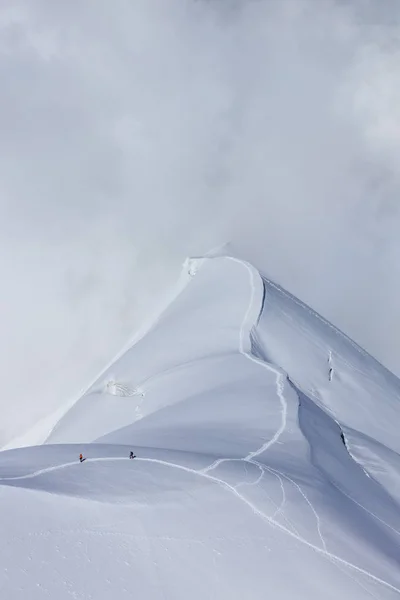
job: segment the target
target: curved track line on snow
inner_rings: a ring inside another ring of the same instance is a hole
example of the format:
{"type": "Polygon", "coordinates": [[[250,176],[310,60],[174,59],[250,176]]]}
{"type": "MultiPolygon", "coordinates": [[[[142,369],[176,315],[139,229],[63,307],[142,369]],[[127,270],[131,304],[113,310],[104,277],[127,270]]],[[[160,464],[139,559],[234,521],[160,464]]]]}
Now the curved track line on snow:
{"type": "MultiPolygon", "coordinates": [[[[31,479],[39,476],[45,474],[60,470],[80,464],[76,461],[61,464],[50,467],[47,467],[25,475],[10,477],[1,477],[0,482],[2,481],[6,482],[11,481],[31,479]]],[[[86,459],[84,460],[90,462],[95,462],[117,460],[122,460],[126,457],[115,457],[114,459],[110,457],[86,459]]]]}
{"type": "Polygon", "coordinates": [[[323,547],[326,552],[327,550],[326,543],[321,531],[321,521],[319,516],[313,505],[310,501],[305,493],[299,485],[292,479],[285,474],[279,471],[277,471],[270,467],[264,467],[269,471],[278,475],[278,473],[284,478],[297,488],[299,492],[305,500],[307,504],[308,504],[314,515],[316,520],[317,531],[323,547]]]}
{"type": "Polygon", "coordinates": [[[286,377],[278,370],[263,362],[256,359],[254,359],[258,364],[265,365],[265,368],[276,373],[276,383],[277,393],[282,407],[281,416],[281,425],[271,439],[263,444],[258,450],[249,453],[245,458],[245,460],[250,461],[266,451],[279,440],[286,427],[287,417],[287,403],[283,393],[284,389],[284,384],[286,377]]]}
{"type": "MultiPolygon", "coordinates": [[[[249,486],[249,487],[253,486],[257,486],[261,481],[265,474],[265,470],[259,465],[257,465],[260,471],[260,474],[256,480],[248,482],[249,481],[244,481],[240,482],[234,486],[237,490],[240,487],[249,486]]],[[[246,477],[248,474],[247,469],[246,462],[244,462],[245,472],[246,470],[246,477]]],[[[242,462],[242,459],[238,459],[239,462],[242,462]]]]}
{"type": "Polygon", "coordinates": [[[261,472],[257,480],[251,482],[243,481],[236,484],[233,487],[237,490],[242,487],[254,487],[259,485],[267,470],[276,478],[277,478],[280,484],[282,495],[282,499],[279,507],[277,504],[265,490],[263,487],[261,490],[265,495],[270,503],[276,508],[271,518],[275,518],[276,514],[281,514],[282,518],[293,531],[299,536],[299,533],[292,521],[286,516],[283,510],[286,500],[286,495],[281,477],[275,472],[258,462],[253,460],[248,461],[242,458],[236,458],[234,459],[225,459],[225,462],[242,462],[245,468],[247,464],[250,464],[258,467],[261,472]]]}
{"type": "Polygon", "coordinates": [[[282,499],[280,504],[277,508],[273,514],[271,518],[274,519],[280,514],[284,517],[287,522],[290,522],[286,518],[283,511],[286,504],[286,493],[284,487],[283,482],[280,476],[273,472],[268,469],[265,470],[267,470],[277,478],[280,484],[281,491],[282,495],[282,499]]]}
{"type": "MultiPolygon", "coordinates": [[[[265,294],[265,286],[261,276],[249,263],[230,256],[223,257],[234,262],[235,262],[246,269],[248,273],[250,282],[250,297],[246,312],[242,321],[239,336],[239,352],[249,360],[261,367],[275,374],[276,378],[276,387],[277,393],[281,407],[281,422],[278,429],[272,438],[264,443],[256,450],[250,453],[241,460],[247,462],[251,462],[253,458],[257,457],[278,441],[286,427],[287,417],[287,404],[284,394],[284,389],[286,377],[281,370],[254,356],[251,352],[251,345],[252,331],[260,317],[264,306],[265,294]],[[258,309],[256,318],[251,319],[251,314],[255,309],[256,286],[255,273],[262,287],[261,305],[258,309]]],[[[228,458],[220,458],[201,471],[207,473],[213,470],[223,463],[232,460],[228,458]]]]}
{"type": "MultiPolygon", "coordinates": [[[[139,462],[145,462],[158,464],[172,468],[178,469],[216,483],[221,487],[227,490],[250,508],[254,514],[269,524],[276,529],[281,531],[290,537],[321,555],[327,558],[345,566],[394,591],[400,594],[400,589],[386,581],[332,553],[311,543],[301,536],[291,531],[284,526],[267,515],[244,496],[232,485],[216,477],[195,469],[160,459],[146,458],[135,458],[134,461],[139,462]]],[[[66,463],[44,469],[28,475],[10,478],[1,478],[0,481],[8,481],[21,480],[35,477],[42,474],[51,472],[72,466],[79,466],[76,461],[72,463],[66,463]]],[[[108,462],[121,460],[128,461],[129,459],[125,457],[100,457],[98,458],[86,459],[86,462],[108,462]]]]}
{"type": "MultiPolygon", "coordinates": [[[[291,519],[287,516],[285,514],[284,510],[283,510],[286,503],[286,494],[283,483],[282,478],[278,474],[278,472],[276,472],[270,468],[257,462],[258,461],[251,460],[249,463],[260,467],[265,475],[266,470],[271,474],[278,479],[282,493],[282,497],[281,504],[278,506],[267,493],[263,490],[271,502],[277,508],[271,517],[273,520],[279,514],[291,529],[291,530],[299,536],[300,535],[297,529],[291,519]]],[[[240,487],[237,484],[236,488],[240,487]]]]}

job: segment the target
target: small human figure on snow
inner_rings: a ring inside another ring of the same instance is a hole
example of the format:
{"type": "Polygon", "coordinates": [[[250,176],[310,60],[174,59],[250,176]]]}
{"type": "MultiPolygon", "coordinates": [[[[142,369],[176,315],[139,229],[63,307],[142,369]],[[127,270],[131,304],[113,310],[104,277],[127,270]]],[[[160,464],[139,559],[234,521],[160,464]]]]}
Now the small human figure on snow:
{"type": "Polygon", "coordinates": [[[132,459],[136,458],[136,457],[132,451],[131,450],[129,458],[132,459]]]}

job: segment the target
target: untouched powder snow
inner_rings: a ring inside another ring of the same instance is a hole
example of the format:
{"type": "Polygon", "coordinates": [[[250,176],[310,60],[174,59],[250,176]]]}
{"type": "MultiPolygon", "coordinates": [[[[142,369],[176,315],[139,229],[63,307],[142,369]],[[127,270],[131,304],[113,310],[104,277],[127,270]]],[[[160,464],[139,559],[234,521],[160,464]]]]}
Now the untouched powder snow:
{"type": "Polygon", "coordinates": [[[181,599],[255,599],[391,599],[400,597],[400,398],[400,382],[355,344],[317,314],[261,275],[249,264],[232,257],[217,256],[187,261],[174,299],[143,336],[115,360],[81,398],[14,444],[40,443],[0,452],[0,506],[3,516],[0,584],[1,598],[38,600],[43,598],[107,600],[112,598],[181,599]],[[81,451],[87,459],[80,465],[78,458],[81,451]],[[137,458],[128,460],[131,449],[137,458]]]}

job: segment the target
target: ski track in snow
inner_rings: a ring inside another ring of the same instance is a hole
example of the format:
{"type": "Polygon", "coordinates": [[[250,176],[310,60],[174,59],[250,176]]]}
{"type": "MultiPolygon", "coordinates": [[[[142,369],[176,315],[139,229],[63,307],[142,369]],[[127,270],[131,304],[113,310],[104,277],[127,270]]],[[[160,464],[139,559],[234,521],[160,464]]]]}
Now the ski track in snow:
{"type": "MultiPolygon", "coordinates": [[[[239,341],[239,352],[248,359],[270,372],[273,372],[276,376],[276,387],[277,393],[281,407],[281,423],[274,436],[263,444],[256,450],[250,453],[245,457],[239,460],[250,463],[254,458],[262,454],[278,441],[286,427],[287,415],[287,403],[284,394],[284,388],[286,379],[286,375],[279,369],[259,359],[246,350],[246,339],[249,343],[249,347],[251,347],[251,335],[255,322],[249,322],[254,305],[256,292],[255,269],[247,262],[228,256],[224,258],[234,261],[239,264],[247,270],[249,275],[251,292],[248,306],[241,325],[239,341]]],[[[203,473],[208,473],[216,468],[223,463],[231,461],[231,458],[220,458],[207,467],[202,470],[203,473]]],[[[257,314],[257,321],[263,309],[263,304],[265,296],[265,290],[263,281],[258,272],[256,272],[260,283],[263,287],[263,300],[257,314]]]]}
{"type": "MultiPolygon", "coordinates": [[[[239,462],[243,464],[247,475],[248,475],[246,464],[251,464],[258,467],[261,472],[257,479],[254,481],[241,481],[233,486],[236,490],[242,487],[254,487],[260,484],[267,470],[271,472],[271,474],[279,480],[282,492],[282,497],[281,504],[278,506],[268,493],[263,489],[261,488],[263,492],[270,502],[275,508],[274,516],[280,513],[282,517],[295,533],[299,534],[295,526],[288,517],[284,514],[283,509],[286,502],[286,496],[282,480],[277,473],[272,471],[265,466],[253,460],[246,461],[242,458],[233,458],[231,459],[223,459],[227,462],[239,462]]],[[[197,472],[203,473],[204,469],[197,472]]]]}
{"type": "MultiPolygon", "coordinates": [[[[286,517],[284,514],[283,510],[286,503],[286,494],[282,479],[276,472],[267,467],[264,467],[264,472],[266,471],[270,472],[273,476],[277,478],[280,484],[281,491],[282,495],[282,499],[280,504],[277,508],[275,512],[272,516],[272,518],[275,518],[278,514],[282,514],[282,515],[289,524],[290,522],[286,517]]],[[[296,531],[293,525],[292,524],[292,528],[296,531]]]]}
{"type": "Polygon", "coordinates": [[[274,473],[281,476],[292,484],[299,492],[309,506],[315,517],[316,521],[317,529],[320,540],[325,551],[327,551],[327,546],[321,531],[321,522],[320,518],[313,505],[310,501],[305,493],[299,485],[295,481],[285,474],[279,471],[277,471],[270,467],[265,467],[269,472],[274,473]]]}
{"type": "MultiPolygon", "coordinates": [[[[254,515],[258,517],[276,529],[284,533],[288,536],[337,564],[342,565],[365,576],[374,581],[400,594],[400,590],[388,582],[376,576],[372,573],[334,554],[333,553],[310,542],[298,534],[292,531],[277,521],[272,517],[266,514],[253,503],[244,496],[232,485],[223,480],[204,472],[204,470],[197,470],[186,466],[173,463],[159,459],[149,458],[135,458],[134,461],[153,463],[180,470],[199,476],[207,480],[215,483],[229,492],[250,508],[254,515]]],[[[8,478],[0,478],[0,480],[6,483],[10,481],[31,479],[41,475],[74,466],[77,467],[78,463],[75,461],[46,468],[27,475],[8,478]]],[[[101,457],[99,458],[87,458],[85,462],[99,462],[126,461],[130,458],[122,457],[101,457]]]]}
{"type": "MultiPolygon", "coordinates": [[[[265,471],[263,467],[261,465],[257,465],[260,471],[260,474],[256,480],[252,482],[244,481],[245,482],[240,482],[235,486],[237,490],[239,487],[246,486],[254,486],[258,485],[264,476],[265,475],[265,471]]],[[[245,473],[246,473],[246,477],[248,476],[248,472],[246,463],[244,463],[245,473]]],[[[242,459],[238,459],[236,460],[242,462],[242,459]]],[[[252,463],[255,464],[257,463],[252,463]]]]}

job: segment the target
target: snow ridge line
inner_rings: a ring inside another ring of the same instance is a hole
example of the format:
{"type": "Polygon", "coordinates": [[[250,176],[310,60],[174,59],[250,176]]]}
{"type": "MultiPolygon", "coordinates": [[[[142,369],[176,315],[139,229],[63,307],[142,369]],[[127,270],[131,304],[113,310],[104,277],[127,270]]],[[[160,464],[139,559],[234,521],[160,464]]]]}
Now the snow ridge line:
{"type": "MultiPolygon", "coordinates": [[[[260,319],[264,306],[266,291],[265,282],[259,273],[255,270],[253,266],[246,262],[232,257],[224,257],[241,265],[246,268],[249,274],[251,291],[248,307],[241,325],[239,349],[240,353],[253,362],[276,374],[276,387],[277,393],[281,406],[281,423],[278,429],[272,438],[264,443],[256,450],[249,453],[246,457],[239,459],[245,463],[249,463],[254,465],[261,469],[262,473],[259,479],[253,485],[257,484],[262,478],[267,470],[279,479],[283,495],[283,501],[272,518],[281,512],[285,501],[285,495],[284,486],[280,474],[284,477],[297,488],[311,509],[316,519],[317,530],[324,551],[327,552],[327,546],[321,531],[321,524],[319,516],[314,507],[299,485],[281,473],[279,473],[267,467],[264,467],[254,459],[265,452],[278,441],[286,427],[287,417],[287,403],[284,394],[285,383],[288,378],[281,370],[253,355],[251,343],[253,329],[260,319]],[[251,314],[254,309],[256,294],[256,276],[262,286],[262,294],[261,305],[258,311],[257,317],[250,321],[251,314]],[[246,341],[249,342],[246,349],[246,341]]],[[[228,458],[223,458],[215,461],[207,467],[201,470],[201,473],[207,474],[225,462],[230,462],[233,460],[228,458]]]]}
{"type": "MultiPolygon", "coordinates": [[[[363,510],[372,517],[396,534],[400,537],[400,531],[388,523],[383,519],[367,508],[346,492],[325,473],[324,475],[333,487],[337,489],[340,493],[363,510]]],[[[295,380],[288,378],[289,383],[295,391],[299,401],[299,415],[301,408],[301,403],[299,391],[308,397],[315,398],[317,402],[316,403],[318,407],[319,398],[310,392],[303,392],[302,388],[295,380]]],[[[363,472],[367,477],[371,479],[371,475],[366,470],[363,466],[353,455],[346,444],[346,449],[351,459],[363,472]]],[[[340,431],[342,431],[342,427],[339,421],[336,419],[334,414],[329,414],[330,411],[320,408],[327,413],[330,418],[334,420],[340,431]]],[[[304,437],[307,441],[311,449],[311,445],[306,435],[303,433],[304,437]]],[[[376,484],[382,487],[375,479],[376,484]]]]}
{"type": "MultiPolygon", "coordinates": [[[[265,277],[263,279],[267,284],[269,286],[273,288],[300,307],[305,310],[313,317],[329,328],[339,337],[343,339],[357,351],[361,355],[369,360],[371,360],[376,364],[378,364],[381,369],[386,371],[386,375],[394,377],[393,373],[386,368],[362,347],[345,333],[321,315],[315,310],[300,300],[300,299],[293,295],[284,288],[265,277]]],[[[356,367],[341,356],[342,361],[353,369],[354,369],[368,379],[372,381],[368,371],[364,371],[356,367]]]]}
{"type": "MultiPolygon", "coordinates": [[[[263,444],[256,450],[250,453],[245,457],[240,460],[251,463],[253,459],[260,455],[278,441],[286,427],[287,417],[287,404],[284,394],[284,389],[287,376],[279,369],[260,359],[252,354],[251,342],[253,329],[259,320],[264,306],[265,294],[265,285],[261,276],[250,263],[230,256],[226,256],[222,257],[237,263],[246,269],[249,275],[251,293],[249,303],[241,325],[239,340],[239,352],[249,360],[269,371],[275,373],[276,377],[276,387],[277,393],[281,407],[281,423],[278,429],[272,438],[263,444]],[[256,294],[257,290],[256,285],[256,277],[258,280],[258,284],[262,286],[261,304],[257,310],[257,315],[253,318],[250,317],[255,308],[256,294]]],[[[203,473],[207,473],[213,470],[223,463],[232,460],[228,458],[222,458],[215,461],[210,465],[202,470],[203,473]]]]}
{"type": "Polygon", "coordinates": [[[358,352],[367,357],[371,358],[367,351],[365,350],[350,338],[343,332],[313,309],[294,296],[289,292],[283,288],[281,286],[266,278],[265,277],[265,281],[273,288],[305,310],[314,317],[334,331],[337,335],[343,338],[353,346],[358,352]]]}
{"type": "MultiPolygon", "coordinates": [[[[158,459],[148,458],[135,458],[134,462],[150,462],[181,470],[202,477],[219,485],[234,495],[251,509],[254,514],[269,524],[317,553],[322,555],[357,572],[362,574],[376,582],[400,594],[400,590],[388,582],[328,551],[315,545],[299,535],[286,528],[286,527],[264,513],[249,500],[244,496],[232,485],[216,477],[195,469],[174,463],[158,459]]],[[[1,478],[0,481],[8,481],[32,478],[42,474],[73,466],[79,466],[76,461],[47,468],[28,475],[11,478],[1,478]]],[[[124,457],[99,457],[101,458],[85,459],[89,462],[101,462],[122,460],[126,461],[130,459],[124,457]]]]}

